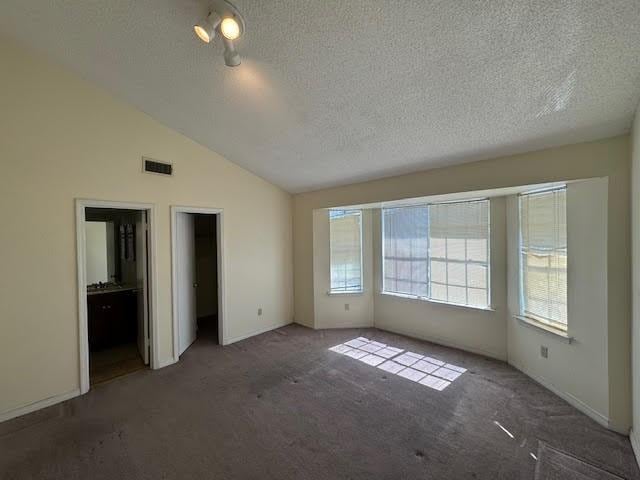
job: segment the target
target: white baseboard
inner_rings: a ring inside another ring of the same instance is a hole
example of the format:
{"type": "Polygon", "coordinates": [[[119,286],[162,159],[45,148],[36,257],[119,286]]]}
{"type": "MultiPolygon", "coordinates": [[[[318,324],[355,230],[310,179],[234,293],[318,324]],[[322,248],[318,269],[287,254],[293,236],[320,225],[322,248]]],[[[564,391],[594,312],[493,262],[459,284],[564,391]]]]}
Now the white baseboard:
{"type": "Polygon", "coordinates": [[[42,400],[19,407],[0,413],[0,423],[16,418],[59,403],[70,399],[80,395],[80,389],[74,389],[74,390],[58,395],[46,398],[42,400]]]}
{"type": "Polygon", "coordinates": [[[315,330],[338,329],[355,329],[370,328],[374,328],[373,324],[369,324],[361,323],[363,324],[354,323],[356,324],[348,325],[333,326],[331,325],[316,325],[312,328],[315,330]]]}
{"type": "Polygon", "coordinates": [[[293,323],[292,321],[286,322],[269,326],[259,329],[248,334],[238,336],[228,339],[224,343],[224,345],[229,345],[236,342],[267,332],[273,330],[289,325],[293,323]]]}
{"type": "Polygon", "coordinates": [[[153,369],[160,369],[174,364],[178,362],[179,359],[173,358],[169,358],[164,360],[159,361],[158,366],[153,369]]]}
{"type": "Polygon", "coordinates": [[[606,415],[603,414],[594,409],[570,393],[560,390],[543,378],[533,374],[525,368],[509,359],[509,364],[534,380],[546,388],[566,401],[571,405],[601,425],[608,429],[627,436],[629,432],[623,428],[615,426],[606,415]]]}
{"type": "Polygon", "coordinates": [[[636,458],[637,463],[640,465],[640,442],[638,438],[636,437],[636,433],[634,429],[632,428],[629,433],[629,436],[633,451],[636,458]]]}
{"type": "Polygon", "coordinates": [[[402,329],[374,324],[373,328],[398,334],[444,346],[454,348],[503,361],[506,361],[506,354],[501,354],[456,343],[436,337],[424,335],[414,332],[402,329]]]}

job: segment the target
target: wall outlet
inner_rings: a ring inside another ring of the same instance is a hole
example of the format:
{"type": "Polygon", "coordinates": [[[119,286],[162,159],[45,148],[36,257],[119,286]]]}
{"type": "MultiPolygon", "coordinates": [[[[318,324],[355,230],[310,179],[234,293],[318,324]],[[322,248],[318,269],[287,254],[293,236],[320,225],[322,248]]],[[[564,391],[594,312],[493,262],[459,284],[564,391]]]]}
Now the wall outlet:
{"type": "Polygon", "coordinates": [[[262,314],[262,308],[258,308],[258,316],[261,316],[262,314]]]}
{"type": "Polygon", "coordinates": [[[350,304],[346,303],[345,302],[344,307],[345,311],[349,311],[350,307],[350,304]]]}
{"type": "Polygon", "coordinates": [[[542,358],[548,358],[548,347],[545,346],[541,346],[540,349],[540,354],[542,358]]]}

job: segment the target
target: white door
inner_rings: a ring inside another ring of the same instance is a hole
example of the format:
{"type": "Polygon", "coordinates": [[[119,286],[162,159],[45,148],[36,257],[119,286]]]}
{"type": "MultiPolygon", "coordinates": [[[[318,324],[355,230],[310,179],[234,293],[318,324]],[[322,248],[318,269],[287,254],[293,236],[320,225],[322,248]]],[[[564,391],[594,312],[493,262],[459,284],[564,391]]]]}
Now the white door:
{"type": "Polygon", "coordinates": [[[196,339],[197,329],[196,306],[196,283],[194,216],[187,213],[177,213],[176,227],[177,293],[178,328],[179,340],[179,352],[180,356],[196,339]]]}
{"type": "Polygon", "coordinates": [[[148,294],[149,290],[148,285],[148,253],[147,248],[148,242],[147,211],[140,211],[136,219],[136,275],[138,292],[137,301],[138,305],[137,310],[138,332],[137,341],[139,352],[146,365],[149,364],[149,347],[150,343],[149,336],[149,309],[148,294]]]}

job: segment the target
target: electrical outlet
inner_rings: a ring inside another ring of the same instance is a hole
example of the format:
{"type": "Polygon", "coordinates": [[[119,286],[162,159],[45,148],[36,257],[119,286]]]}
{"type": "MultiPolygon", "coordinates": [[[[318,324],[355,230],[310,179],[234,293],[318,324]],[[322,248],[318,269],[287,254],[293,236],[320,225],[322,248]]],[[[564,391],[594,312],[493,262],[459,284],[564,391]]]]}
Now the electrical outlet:
{"type": "Polygon", "coordinates": [[[346,303],[345,302],[344,307],[345,311],[349,311],[350,307],[350,304],[346,303]]]}
{"type": "Polygon", "coordinates": [[[548,358],[548,347],[545,346],[541,346],[540,349],[540,354],[542,358],[548,358]]]}
{"type": "Polygon", "coordinates": [[[258,308],[258,316],[261,316],[262,314],[262,308],[258,308]]]}

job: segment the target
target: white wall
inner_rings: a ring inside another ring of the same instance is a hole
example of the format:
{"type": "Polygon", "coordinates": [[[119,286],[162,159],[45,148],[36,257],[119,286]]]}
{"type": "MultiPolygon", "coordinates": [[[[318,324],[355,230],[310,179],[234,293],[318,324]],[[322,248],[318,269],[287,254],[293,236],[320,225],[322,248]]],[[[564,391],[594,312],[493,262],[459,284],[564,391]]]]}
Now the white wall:
{"type": "Polygon", "coordinates": [[[156,208],[157,298],[158,356],[162,365],[173,360],[170,242],[170,205],[181,205],[224,208],[224,251],[226,266],[226,339],[231,341],[292,322],[292,198],[287,193],[159,123],[76,76],[11,43],[0,39],[2,70],[0,77],[0,161],[3,169],[0,179],[0,252],[3,271],[12,275],[0,275],[0,419],[35,402],[72,395],[79,389],[78,312],[74,199],[82,198],[153,203],[156,208]],[[170,178],[141,173],[142,155],[174,162],[175,175],[170,178]],[[258,307],[263,309],[262,317],[257,315],[258,307]]]}
{"type": "Polygon", "coordinates": [[[632,358],[632,393],[633,415],[631,439],[635,454],[640,463],[640,105],[635,116],[631,135],[632,143],[632,173],[631,177],[632,191],[631,201],[632,235],[632,358]]]}
{"type": "Polygon", "coordinates": [[[607,178],[602,178],[568,184],[567,189],[568,297],[568,335],[574,338],[570,345],[565,339],[524,324],[514,317],[519,314],[518,203],[517,196],[509,197],[507,203],[508,284],[509,311],[508,320],[508,359],[509,363],[544,384],[602,424],[626,433],[627,425],[610,424],[609,411],[609,385],[607,331],[607,178]],[[543,358],[540,353],[540,346],[548,347],[548,358],[543,358]]]}
{"type": "Polygon", "coordinates": [[[381,261],[382,251],[380,211],[376,211],[374,226],[374,262],[375,270],[374,325],[379,328],[467,350],[503,360],[507,359],[505,318],[507,293],[506,284],[505,204],[504,198],[492,198],[490,210],[491,226],[490,256],[491,266],[491,310],[474,309],[415,299],[409,299],[380,293],[382,288],[382,274],[381,261]]]}
{"type": "Polygon", "coordinates": [[[328,294],[330,287],[330,239],[328,210],[320,209],[313,212],[313,246],[314,278],[314,313],[316,321],[315,328],[344,328],[367,327],[373,326],[373,267],[372,234],[372,211],[364,210],[362,215],[363,271],[363,293],[335,294],[328,294]]]}

